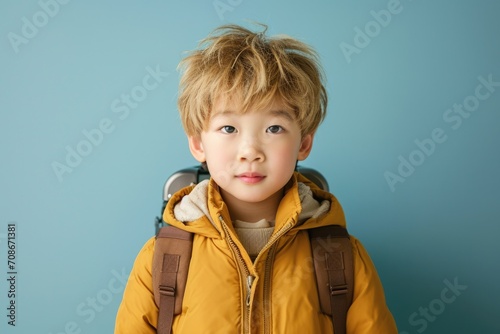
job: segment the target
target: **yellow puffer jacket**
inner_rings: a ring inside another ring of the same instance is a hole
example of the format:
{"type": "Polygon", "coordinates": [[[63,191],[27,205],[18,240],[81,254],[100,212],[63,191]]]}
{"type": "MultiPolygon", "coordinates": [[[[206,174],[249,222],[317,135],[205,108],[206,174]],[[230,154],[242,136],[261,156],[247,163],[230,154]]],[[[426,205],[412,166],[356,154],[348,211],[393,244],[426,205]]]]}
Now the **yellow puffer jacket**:
{"type": "MultiPolygon", "coordinates": [[[[188,197],[193,187],[186,188],[175,194],[170,200],[164,214],[164,220],[177,227],[195,233],[191,264],[181,314],[174,319],[173,334],[230,334],[234,333],[305,334],[333,333],[331,319],[321,313],[312,263],[312,258],[307,230],[320,226],[334,224],[346,226],[342,208],[333,195],[319,189],[300,175],[296,173],[277,211],[274,231],[269,241],[253,263],[237,237],[226,207],[213,181],[208,185],[208,200],[188,197]],[[310,186],[314,193],[314,198],[320,202],[325,200],[330,201],[330,210],[325,214],[299,223],[301,204],[298,189],[298,181],[310,186]],[[174,208],[183,200],[197,202],[198,220],[181,222],[175,218],[174,208]]],[[[348,313],[347,334],[397,334],[395,322],[386,304],[382,286],[375,269],[366,251],[358,240],[352,237],[355,283],[353,301],[348,313]]],[[[116,319],[115,334],[135,334],[156,333],[158,310],[153,298],[152,275],[152,261],[155,239],[151,238],[139,253],[132,269],[116,319]]]]}

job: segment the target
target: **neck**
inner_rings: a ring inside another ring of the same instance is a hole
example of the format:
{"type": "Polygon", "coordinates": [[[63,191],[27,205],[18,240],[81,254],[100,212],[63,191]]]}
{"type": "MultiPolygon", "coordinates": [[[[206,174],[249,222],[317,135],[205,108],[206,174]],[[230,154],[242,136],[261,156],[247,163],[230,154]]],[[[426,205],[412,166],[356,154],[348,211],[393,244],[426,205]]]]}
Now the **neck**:
{"type": "Polygon", "coordinates": [[[221,190],[222,197],[228,208],[232,220],[238,220],[246,222],[257,222],[263,219],[274,222],[277,210],[283,196],[283,190],[278,191],[270,197],[260,202],[244,202],[221,190]]]}

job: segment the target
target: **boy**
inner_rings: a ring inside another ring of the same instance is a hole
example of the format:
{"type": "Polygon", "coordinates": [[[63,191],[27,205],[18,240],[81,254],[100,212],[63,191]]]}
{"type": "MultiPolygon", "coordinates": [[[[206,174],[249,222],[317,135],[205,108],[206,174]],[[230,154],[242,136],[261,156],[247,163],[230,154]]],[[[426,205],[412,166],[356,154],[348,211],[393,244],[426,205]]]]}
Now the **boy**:
{"type": "MultiPolygon", "coordinates": [[[[194,233],[192,256],[182,306],[182,313],[173,319],[172,334],[213,333],[273,333],[278,334],[333,333],[331,318],[321,312],[314,271],[311,264],[311,248],[307,230],[324,225],[346,225],[341,206],[333,195],[321,190],[295,171],[297,161],[305,160],[311,151],[315,132],[326,115],[327,96],[317,55],[309,46],[289,37],[266,38],[265,32],[255,33],[239,26],[231,25],[218,28],[181,62],[182,73],[178,105],[191,152],[195,159],[207,166],[212,178],[184,189],[171,196],[162,218],[170,225],[194,233]]],[[[392,334],[397,332],[393,318],[386,305],[382,287],[372,262],[360,242],[351,236],[354,262],[354,284],[353,301],[347,316],[347,334],[392,334]]],[[[153,237],[145,245],[136,259],[117,315],[115,333],[155,333],[158,320],[158,309],[153,298],[152,271],[152,257],[155,241],[153,237]]]]}

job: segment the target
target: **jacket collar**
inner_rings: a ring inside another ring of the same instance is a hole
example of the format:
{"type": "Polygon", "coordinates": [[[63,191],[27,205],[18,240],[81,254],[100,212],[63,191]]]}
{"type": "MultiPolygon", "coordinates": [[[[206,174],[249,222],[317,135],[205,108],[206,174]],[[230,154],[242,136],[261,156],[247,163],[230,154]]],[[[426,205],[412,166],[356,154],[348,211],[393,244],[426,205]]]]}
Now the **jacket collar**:
{"type": "MultiPolygon", "coordinates": [[[[211,179],[202,182],[195,186],[190,186],[182,189],[173,195],[168,202],[163,215],[164,221],[181,229],[212,238],[224,238],[224,232],[220,219],[231,225],[231,221],[227,207],[221,197],[218,185],[211,179]]],[[[345,226],[345,220],[342,208],[333,195],[320,189],[312,182],[298,173],[294,173],[289,183],[285,186],[284,195],[278,208],[275,223],[275,231],[279,231],[285,224],[292,224],[292,229],[297,230],[307,229],[334,224],[345,226]],[[325,210],[324,205],[321,214],[310,213],[301,215],[303,205],[299,188],[299,182],[309,187],[312,191],[312,195],[320,204],[326,201],[329,205],[329,209],[325,210]]]]}

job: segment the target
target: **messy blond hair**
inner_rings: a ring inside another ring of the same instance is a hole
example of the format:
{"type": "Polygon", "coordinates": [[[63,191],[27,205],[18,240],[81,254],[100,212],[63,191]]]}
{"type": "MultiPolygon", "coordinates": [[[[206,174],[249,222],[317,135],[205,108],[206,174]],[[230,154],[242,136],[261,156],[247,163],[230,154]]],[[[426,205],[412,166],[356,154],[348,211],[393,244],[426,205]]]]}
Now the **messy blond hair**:
{"type": "Polygon", "coordinates": [[[259,108],[269,105],[275,98],[279,98],[292,110],[301,130],[302,135],[313,133],[325,117],[327,105],[327,94],[323,83],[324,77],[317,53],[309,46],[293,38],[286,36],[265,37],[267,26],[263,25],[263,32],[256,33],[237,25],[225,25],[216,29],[207,37],[200,42],[198,49],[191,52],[179,65],[181,75],[178,106],[185,131],[190,136],[197,136],[204,130],[210,118],[212,106],[217,98],[237,96],[241,98],[242,104],[240,112],[245,112],[251,107],[259,108]]]}

